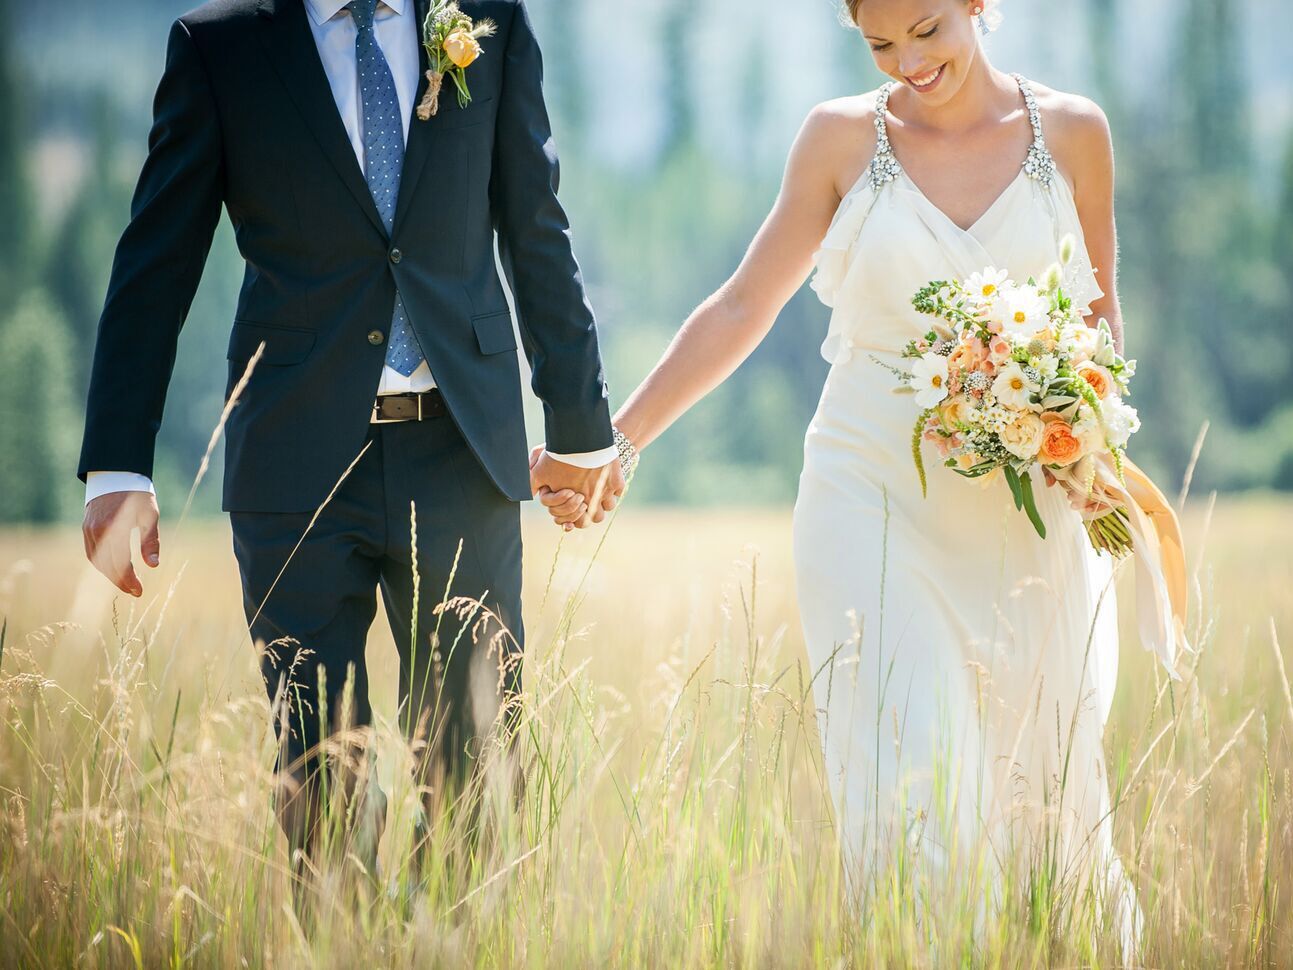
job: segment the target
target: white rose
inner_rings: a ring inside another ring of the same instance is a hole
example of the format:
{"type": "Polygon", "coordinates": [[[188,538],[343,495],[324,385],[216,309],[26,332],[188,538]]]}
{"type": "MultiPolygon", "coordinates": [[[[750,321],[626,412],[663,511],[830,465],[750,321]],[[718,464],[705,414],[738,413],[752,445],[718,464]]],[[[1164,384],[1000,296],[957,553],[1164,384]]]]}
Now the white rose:
{"type": "Polygon", "coordinates": [[[1104,429],[1109,439],[1115,446],[1124,447],[1132,434],[1140,429],[1140,421],[1136,409],[1122,401],[1117,395],[1112,395],[1102,403],[1102,413],[1104,429]]]}
{"type": "Polygon", "coordinates": [[[1038,415],[1026,412],[1019,415],[1014,422],[1008,425],[1000,431],[999,436],[1002,446],[1013,455],[1021,459],[1030,459],[1037,455],[1040,446],[1044,424],[1038,415]]]}
{"type": "Polygon", "coordinates": [[[1088,407],[1082,407],[1079,418],[1072,427],[1072,432],[1081,444],[1081,455],[1087,455],[1107,450],[1105,429],[1100,421],[1088,407]]]}

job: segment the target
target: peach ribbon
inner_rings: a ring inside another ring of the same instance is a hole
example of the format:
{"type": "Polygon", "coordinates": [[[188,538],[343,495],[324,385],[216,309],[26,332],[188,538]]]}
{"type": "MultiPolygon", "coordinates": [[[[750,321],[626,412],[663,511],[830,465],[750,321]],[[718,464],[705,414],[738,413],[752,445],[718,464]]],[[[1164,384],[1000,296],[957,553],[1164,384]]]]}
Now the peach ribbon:
{"type": "Polygon", "coordinates": [[[1125,508],[1135,564],[1138,622],[1142,645],[1155,653],[1173,680],[1181,679],[1175,666],[1182,652],[1194,653],[1185,631],[1188,602],[1188,588],[1180,523],[1169,501],[1144,472],[1126,457],[1123,461],[1123,481],[1119,480],[1110,455],[1104,454],[1088,465],[1085,461],[1069,467],[1048,470],[1070,495],[1086,505],[1081,513],[1086,521],[1107,513],[1111,508],[1125,508]]]}

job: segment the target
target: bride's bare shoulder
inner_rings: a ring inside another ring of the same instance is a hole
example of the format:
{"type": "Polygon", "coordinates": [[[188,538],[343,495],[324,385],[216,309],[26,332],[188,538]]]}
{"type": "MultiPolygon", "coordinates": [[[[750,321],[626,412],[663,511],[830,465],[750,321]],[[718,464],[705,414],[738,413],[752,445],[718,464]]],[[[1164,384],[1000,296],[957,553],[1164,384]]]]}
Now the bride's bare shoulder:
{"type": "Polygon", "coordinates": [[[1060,168],[1071,174],[1075,182],[1112,168],[1112,146],[1109,122],[1105,113],[1095,101],[1082,95],[1060,91],[1033,82],[1032,87],[1036,97],[1047,145],[1060,168]]]}
{"type": "Polygon", "coordinates": [[[865,165],[874,151],[876,142],[875,121],[877,90],[866,93],[824,101],[814,106],[805,120],[800,137],[811,149],[834,161],[845,162],[860,160],[860,164],[865,165]]]}

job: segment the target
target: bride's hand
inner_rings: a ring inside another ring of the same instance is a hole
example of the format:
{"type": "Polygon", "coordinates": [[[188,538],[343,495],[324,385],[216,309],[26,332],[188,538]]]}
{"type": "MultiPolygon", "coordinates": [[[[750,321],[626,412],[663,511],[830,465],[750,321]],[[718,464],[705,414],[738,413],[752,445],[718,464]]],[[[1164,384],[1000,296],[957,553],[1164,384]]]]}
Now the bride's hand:
{"type": "MultiPolygon", "coordinates": [[[[587,501],[585,495],[568,488],[553,490],[546,486],[541,486],[534,494],[554,519],[555,524],[562,526],[564,531],[574,530],[575,524],[587,513],[587,501]]],[[[532,448],[529,463],[532,470],[544,452],[544,445],[540,444],[532,448]]]]}

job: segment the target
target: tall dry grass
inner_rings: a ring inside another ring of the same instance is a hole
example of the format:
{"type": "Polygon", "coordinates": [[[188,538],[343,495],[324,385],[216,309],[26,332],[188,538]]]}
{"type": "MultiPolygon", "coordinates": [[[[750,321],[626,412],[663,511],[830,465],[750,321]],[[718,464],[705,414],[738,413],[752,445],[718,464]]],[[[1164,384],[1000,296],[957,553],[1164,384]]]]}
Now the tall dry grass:
{"type": "MultiPolygon", "coordinates": [[[[520,811],[495,810],[489,838],[468,843],[451,816],[432,820],[433,868],[417,888],[404,860],[418,805],[396,719],[394,649],[381,619],[369,647],[383,786],[391,800],[380,862],[391,893],[323,895],[321,920],[307,933],[293,914],[288,861],[269,798],[274,742],[253,649],[247,639],[226,527],[191,523],[163,537],[163,568],[147,575],[143,601],[118,597],[83,563],[77,534],[18,530],[0,536],[0,606],[5,626],[0,682],[0,964],[16,966],[624,966],[1115,966],[1119,947],[1080,905],[1065,911],[1012,885],[1005,911],[983,926],[976,895],[923,872],[913,859],[859,904],[846,898],[819,757],[813,703],[793,599],[787,514],[766,512],[676,513],[627,508],[606,534],[560,535],[538,519],[527,521],[526,705],[520,744],[530,779],[520,811]]],[[[1197,663],[1170,692],[1126,616],[1119,690],[1106,738],[1118,844],[1147,916],[1143,962],[1147,966],[1293,966],[1291,751],[1293,704],[1279,641],[1293,644],[1293,502],[1259,499],[1192,508],[1186,521],[1198,584],[1197,663]]]]}

